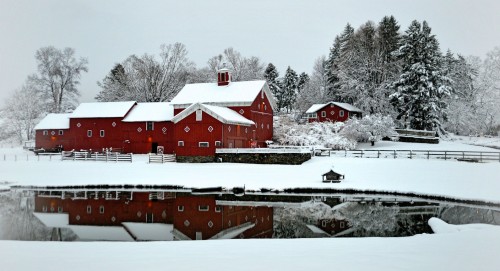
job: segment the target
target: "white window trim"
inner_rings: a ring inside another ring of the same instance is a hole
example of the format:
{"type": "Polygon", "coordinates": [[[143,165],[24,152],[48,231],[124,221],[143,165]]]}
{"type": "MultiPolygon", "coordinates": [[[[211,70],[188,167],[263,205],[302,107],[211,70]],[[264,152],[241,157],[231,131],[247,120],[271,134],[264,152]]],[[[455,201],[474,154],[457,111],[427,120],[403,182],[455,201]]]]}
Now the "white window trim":
{"type": "Polygon", "coordinates": [[[209,205],[202,205],[198,205],[198,211],[206,212],[209,211],[209,205]],[[206,206],[206,209],[202,209],[202,207],[205,207],[206,206]]]}
{"type": "Polygon", "coordinates": [[[92,137],[92,130],[87,130],[87,137],[92,137]]]}
{"type": "Polygon", "coordinates": [[[222,207],[220,206],[215,206],[215,212],[219,213],[220,212],[222,211],[222,207]]]}
{"type": "Polygon", "coordinates": [[[92,213],[92,209],[91,205],[87,205],[87,211],[86,209],[87,213],[87,214],[91,214],[92,213]]]}
{"type": "Polygon", "coordinates": [[[100,137],[105,137],[105,130],[100,130],[100,137]]]}
{"type": "Polygon", "coordinates": [[[184,141],[178,141],[178,147],[184,147],[184,141]]]}
{"type": "Polygon", "coordinates": [[[48,130],[44,130],[43,133],[43,135],[48,135],[48,130]]]}
{"type": "Polygon", "coordinates": [[[215,147],[221,147],[222,145],[221,141],[215,141],[215,147]]]}
{"type": "Polygon", "coordinates": [[[63,135],[64,133],[64,131],[63,130],[59,130],[58,133],[58,135],[63,135]]]}
{"type": "Polygon", "coordinates": [[[150,121],[147,121],[146,124],[146,131],[154,131],[154,122],[150,121]],[[151,129],[148,129],[148,123],[151,123],[151,129]]]}
{"type": "Polygon", "coordinates": [[[210,142],[199,142],[199,147],[202,148],[208,148],[210,146],[209,143],[210,142]],[[204,145],[205,145],[206,143],[206,146],[201,146],[204,145]]]}
{"type": "Polygon", "coordinates": [[[199,110],[196,110],[196,121],[202,121],[202,116],[203,114],[201,109],[197,109],[199,110]]]}
{"type": "Polygon", "coordinates": [[[178,211],[179,212],[183,212],[184,210],[184,206],[182,205],[178,205],[178,209],[177,207],[178,211]]]}
{"type": "Polygon", "coordinates": [[[322,111],[321,113],[321,117],[326,117],[326,111],[322,111]]]}
{"type": "Polygon", "coordinates": [[[103,205],[102,204],[99,208],[99,212],[100,214],[104,214],[104,212],[105,210],[103,205]]]}
{"type": "Polygon", "coordinates": [[[344,117],[344,110],[340,110],[339,112],[339,116],[342,117],[344,117]]]}

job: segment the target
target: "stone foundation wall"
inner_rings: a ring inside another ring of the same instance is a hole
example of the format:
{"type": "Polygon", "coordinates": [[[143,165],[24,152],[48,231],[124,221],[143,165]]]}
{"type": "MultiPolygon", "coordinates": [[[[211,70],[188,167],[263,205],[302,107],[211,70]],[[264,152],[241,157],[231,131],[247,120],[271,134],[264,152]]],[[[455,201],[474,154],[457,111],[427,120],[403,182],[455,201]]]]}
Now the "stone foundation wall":
{"type": "Polygon", "coordinates": [[[278,164],[299,165],[311,159],[311,153],[217,153],[215,159],[220,162],[244,163],[265,164],[278,164]]]}
{"type": "Polygon", "coordinates": [[[214,162],[216,161],[214,156],[177,156],[176,159],[177,162],[186,163],[205,163],[214,162]]]}

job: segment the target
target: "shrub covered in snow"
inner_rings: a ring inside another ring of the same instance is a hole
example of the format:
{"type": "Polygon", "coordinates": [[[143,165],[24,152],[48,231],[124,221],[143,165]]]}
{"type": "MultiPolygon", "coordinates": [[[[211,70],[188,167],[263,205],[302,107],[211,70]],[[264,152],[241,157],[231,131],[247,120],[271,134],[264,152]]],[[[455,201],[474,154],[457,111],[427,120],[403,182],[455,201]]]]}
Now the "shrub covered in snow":
{"type": "Polygon", "coordinates": [[[285,116],[275,118],[274,140],[280,144],[284,145],[303,146],[322,146],[337,149],[354,149],[356,146],[356,141],[348,138],[340,134],[341,129],[345,125],[341,122],[334,123],[328,122],[318,122],[303,124],[298,124],[291,119],[291,117],[285,116]]]}
{"type": "Polygon", "coordinates": [[[396,133],[394,129],[395,125],[393,119],[389,116],[384,116],[380,114],[375,114],[373,115],[367,115],[360,119],[353,118],[348,120],[345,124],[340,134],[352,140],[359,142],[366,142],[371,141],[375,142],[379,141],[384,137],[389,137],[395,135],[396,133]]]}

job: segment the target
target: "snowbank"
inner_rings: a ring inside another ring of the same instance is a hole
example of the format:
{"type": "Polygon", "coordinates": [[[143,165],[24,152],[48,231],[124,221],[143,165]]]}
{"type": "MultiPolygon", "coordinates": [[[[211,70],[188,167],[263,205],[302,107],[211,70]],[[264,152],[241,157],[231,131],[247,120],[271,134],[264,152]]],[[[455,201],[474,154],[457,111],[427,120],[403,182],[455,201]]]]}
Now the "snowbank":
{"type": "Polygon", "coordinates": [[[475,270],[500,270],[500,259],[497,254],[500,249],[500,227],[491,227],[480,230],[453,232],[446,234],[424,234],[411,237],[387,238],[334,238],[312,239],[268,239],[164,242],[38,242],[0,241],[0,251],[2,251],[2,270],[53,270],[55,266],[70,266],[72,270],[154,270],[166,263],[173,270],[301,270],[325,270],[329,269],[350,270],[475,270]]]}

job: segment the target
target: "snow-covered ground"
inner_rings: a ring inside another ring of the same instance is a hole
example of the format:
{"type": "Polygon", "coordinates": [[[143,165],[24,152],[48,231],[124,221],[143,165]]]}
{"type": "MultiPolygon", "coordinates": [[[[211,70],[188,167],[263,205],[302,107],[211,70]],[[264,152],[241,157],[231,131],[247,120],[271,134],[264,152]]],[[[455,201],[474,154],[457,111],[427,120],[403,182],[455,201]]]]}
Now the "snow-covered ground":
{"type": "MultiPolygon", "coordinates": [[[[418,159],[377,159],[330,157],[315,157],[301,165],[266,165],[223,163],[189,164],[178,163],[148,164],[146,155],[134,155],[134,163],[95,162],[91,161],[61,161],[54,157],[51,162],[47,157],[42,157],[40,161],[18,149],[19,156],[18,160],[10,159],[2,160],[2,150],[0,150],[0,186],[6,187],[6,183],[25,186],[58,186],[100,184],[114,184],[179,185],[187,187],[206,187],[221,186],[229,188],[244,186],[249,189],[271,188],[276,189],[306,187],[321,188],[331,188],[401,192],[429,195],[441,195],[461,199],[480,200],[500,203],[500,162],[479,163],[418,159]],[[321,175],[332,168],[346,175],[345,180],[338,184],[322,183],[321,175]]],[[[445,142],[438,144],[418,144],[391,142],[378,142],[374,148],[387,149],[480,150],[489,151],[493,149],[452,142],[445,142]]],[[[17,151],[11,149],[10,156],[17,151]]],[[[367,145],[366,149],[373,148],[367,145]]]]}
{"type": "Polygon", "coordinates": [[[154,270],[166,265],[171,270],[324,270],[330,269],[347,270],[475,270],[500,270],[500,260],[498,256],[500,249],[500,227],[483,225],[463,225],[459,226],[449,225],[437,219],[431,219],[430,224],[437,233],[398,238],[334,238],[312,239],[272,239],[196,241],[170,242],[147,242],[143,243],[125,242],[43,242],[0,241],[1,263],[2,270],[52,270],[58,267],[64,267],[74,270],[154,270]]]}

